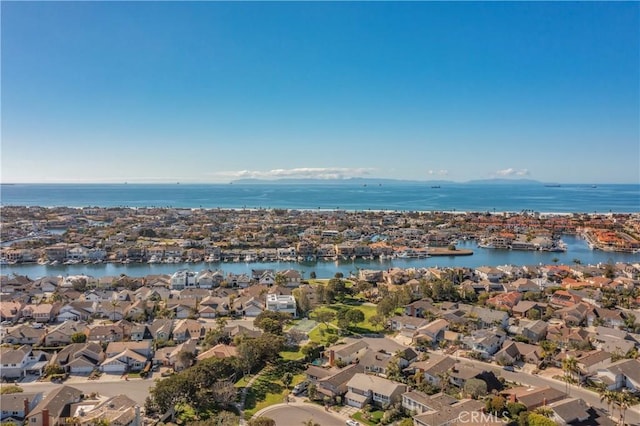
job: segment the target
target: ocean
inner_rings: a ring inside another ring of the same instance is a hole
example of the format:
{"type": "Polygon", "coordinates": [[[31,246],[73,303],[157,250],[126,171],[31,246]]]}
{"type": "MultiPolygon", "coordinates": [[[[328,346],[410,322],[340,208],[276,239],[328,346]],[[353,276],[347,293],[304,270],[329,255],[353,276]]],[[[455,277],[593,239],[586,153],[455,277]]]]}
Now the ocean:
{"type": "MultiPolygon", "coordinates": [[[[640,212],[640,185],[564,185],[552,187],[530,184],[439,184],[440,188],[411,183],[359,184],[233,184],[16,184],[0,186],[1,205],[45,206],[157,207],[206,208],[263,208],[422,211],[506,211],[517,212],[525,210],[561,213],[603,213],[607,212],[626,213],[640,212]]],[[[459,247],[474,250],[473,256],[447,257],[433,257],[425,259],[396,259],[383,261],[371,260],[301,263],[277,262],[272,263],[160,264],[39,265],[31,264],[2,266],[0,274],[25,274],[31,277],[83,274],[98,276],[126,274],[132,276],[165,273],[171,274],[179,269],[186,268],[197,271],[204,269],[221,269],[226,273],[248,273],[253,269],[273,268],[279,270],[292,268],[316,273],[318,277],[331,277],[337,272],[349,273],[361,269],[415,268],[436,266],[445,267],[457,266],[476,267],[484,265],[572,263],[576,259],[585,264],[640,261],[640,255],[629,253],[614,253],[590,250],[585,240],[571,236],[564,236],[569,250],[563,253],[499,250],[479,248],[473,241],[462,241],[459,247]]]]}
{"type": "Polygon", "coordinates": [[[547,186],[539,184],[440,184],[436,188],[427,183],[388,183],[378,184],[334,183],[293,184],[113,184],[0,184],[0,203],[4,206],[15,205],[52,207],[57,206],[84,207],[90,206],[113,207],[244,208],[330,209],[353,210],[446,211],[502,211],[517,212],[527,210],[539,212],[573,213],[603,213],[610,212],[623,213],[640,212],[640,184],[573,185],[547,186]]]}

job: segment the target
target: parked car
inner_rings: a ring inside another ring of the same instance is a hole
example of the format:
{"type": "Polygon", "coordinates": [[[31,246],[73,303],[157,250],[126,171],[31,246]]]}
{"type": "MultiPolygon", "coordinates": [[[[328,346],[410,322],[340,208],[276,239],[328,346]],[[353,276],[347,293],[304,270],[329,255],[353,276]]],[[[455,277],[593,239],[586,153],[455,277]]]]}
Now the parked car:
{"type": "Polygon", "coordinates": [[[294,386],[293,391],[292,391],[294,395],[298,395],[307,390],[309,382],[305,381],[303,381],[294,386]]]}
{"type": "Polygon", "coordinates": [[[503,370],[511,372],[514,372],[515,370],[513,366],[505,366],[504,365],[503,370]]]}
{"type": "Polygon", "coordinates": [[[354,420],[350,419],[346,421],[346,425],[349,426],[360,426],[360,423],[354,420]]]}

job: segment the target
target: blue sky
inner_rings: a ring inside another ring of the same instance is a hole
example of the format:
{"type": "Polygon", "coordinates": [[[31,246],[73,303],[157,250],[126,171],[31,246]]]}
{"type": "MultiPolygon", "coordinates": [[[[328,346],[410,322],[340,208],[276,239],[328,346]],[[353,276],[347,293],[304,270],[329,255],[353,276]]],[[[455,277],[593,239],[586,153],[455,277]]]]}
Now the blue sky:
{"type": "Polygon", "coordinates": [[[2,2],[2,114],[1,177],[3,182],[224,182],[241,177],[380,177],[406,179],[443,179],[459,181],[497,177],[524,178],[567,183],[640,183],[640,3],[572,3],[502,2],[484,3],[377,3],[57,2],[2,2]]]}

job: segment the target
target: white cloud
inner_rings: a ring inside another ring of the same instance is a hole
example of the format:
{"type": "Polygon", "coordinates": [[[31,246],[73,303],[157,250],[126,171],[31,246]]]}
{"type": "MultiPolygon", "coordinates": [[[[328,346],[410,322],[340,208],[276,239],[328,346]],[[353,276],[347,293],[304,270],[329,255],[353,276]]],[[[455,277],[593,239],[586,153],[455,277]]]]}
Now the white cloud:
{"type": "Polygon", "coordinates": [[[426,173],[431,176],[448,176],[449,172],[448,170],[442,169],[440,170],[430,170],[426,173]]]}
{"type": "Polygon", "coordinates": [[[353,177],[368,176],[373,169],[369,168],[350,168],[328,167],[326,168],[295,168],[289,169],[255,170],[223,171],[210,173],[210,175],[219,178],[239,179],[244,178],[264,179],[291,178],[328,179],[341,179],[353,177]]]}
{"type": "Polygon", "coordinates": [[[522,169],[506,168],[508,169],[499,170],[495,172],[495,176],[505,177],[522,176],[526,176],[530,175],[530,173],[528,169],[522,169]]]}

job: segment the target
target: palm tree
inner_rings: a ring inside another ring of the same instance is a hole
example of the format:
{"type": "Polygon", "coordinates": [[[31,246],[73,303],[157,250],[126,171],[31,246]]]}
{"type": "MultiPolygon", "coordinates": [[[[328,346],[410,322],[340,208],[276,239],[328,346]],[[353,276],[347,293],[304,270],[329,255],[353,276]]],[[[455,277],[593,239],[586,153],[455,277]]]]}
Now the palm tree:
{"type": "Polygon", "coordinates": [[[565,374],[566,389],[566,393],[568,396],[568,391],[569,377],[572,377],[575,372],[578,371],[577,360],[574,356],[567,356],[562,362],[562,368],[565,374]]]}
{"type": "Polygon", "coordinates": [[[625,425],[625,417],[627,409],[630,407],[633,401],[631,395],[626,392],[616,391],[618,392],[614,392],[615,396],[614,403],[617,405],[620,412],[620,425],[623,426],[625,425]]]}
{"type": "Polygon", "coordinates": [[[602,402],[606,402],[610,416],[610,417],[614,417],[613,416],[612,406],[616,398],[616,392],[606,389],[606,387],[604,387],[599,390],[600,397],[600,401],[602,402]]]}

